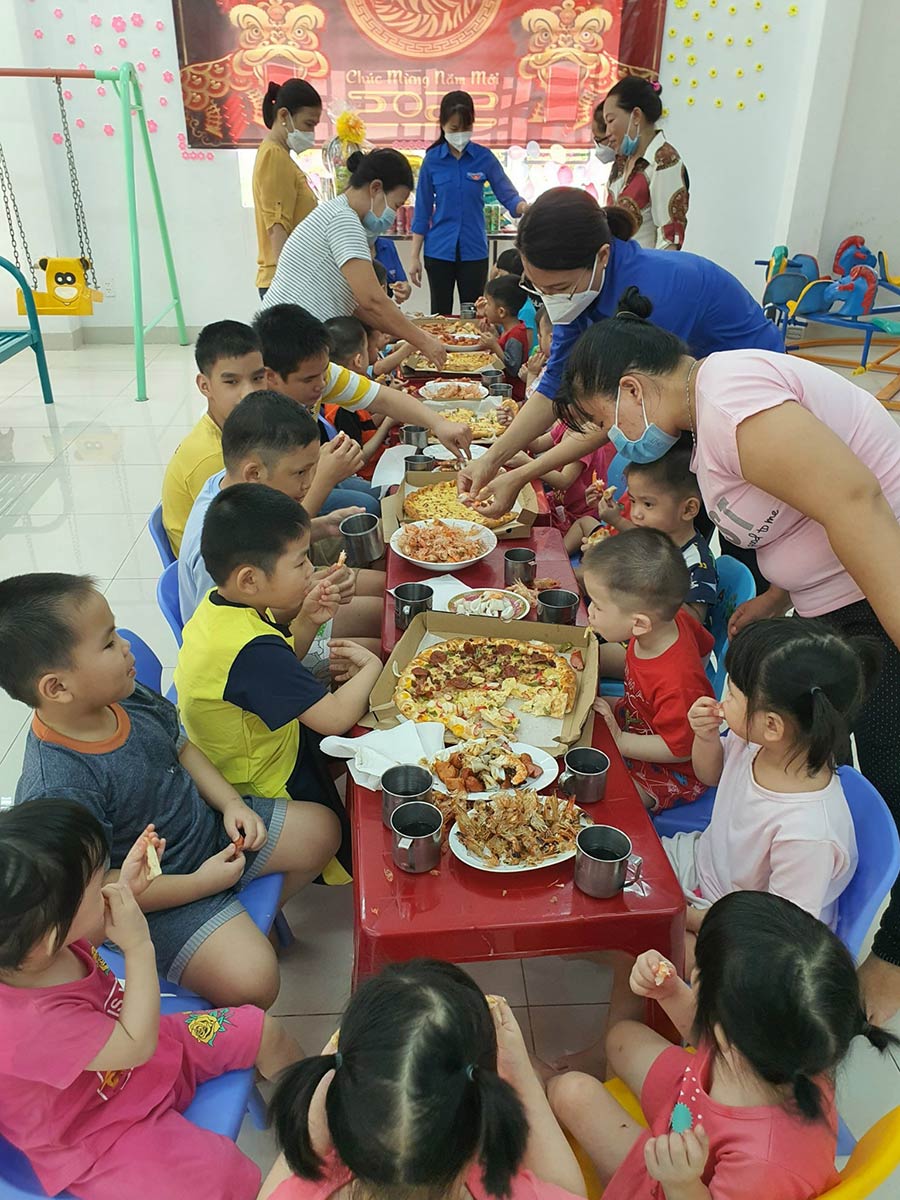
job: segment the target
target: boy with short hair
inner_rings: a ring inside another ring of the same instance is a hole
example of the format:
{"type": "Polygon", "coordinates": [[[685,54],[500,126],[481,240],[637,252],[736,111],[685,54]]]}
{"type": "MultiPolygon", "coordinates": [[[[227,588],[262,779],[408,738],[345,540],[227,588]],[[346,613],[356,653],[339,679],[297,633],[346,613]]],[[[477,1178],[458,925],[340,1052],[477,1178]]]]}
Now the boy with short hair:
{"type": "Polygon", "coordinates": [[[484,318],[491,326],[500,327],[499,337],[489,331],[481,336],[481,348],[489,350],[504,363],[504,381],[512,386],[512,396],[518,404],[525,401],[525,383],[520,377],[519,372],[528,359],[530,340],[527,328],[519,316],[527,297],[518,279],[513,275],[504,274],[488,281],[485,287],[483,311],[484,318]]]}
{"type": "Polygon", "coordinates": [[[80,802],[101,822],[108,843],[110,867],[117,872],[137,838],[151,822],[167,844],[162,875],[152,881],[139,898],[149,922],[160,973],[218,1005],[253,1003],[269,1008],[278,994],[279,972],[273,948],[242,907],[239,888],[262,873],[285,872],[284,899],[317,877],[336,851],[340,837],[339,820],[322,805],[293,805],[282,799],[239,794],[180,730],[177,711],[168,701],[135,682],[134,656],[118,632],[107,602],[88,576],[34,573],[0,582],[0,684],[12,697],[35,707],[16,796],[17,803],[47,794],[80,802]]]}
{"type": "Polygon", "coordinates": [[[698,697],[714,695],[704,669],[704,660],[713,648],[713,637],[682,605],[689,583],[689,569],[671,539],[659,530],[634,529],[590,547],[583,560],[584,582],[590,598],[589,619],[590,627],[610,644],[628,640],[624,671],[625,691],[614,712],[602,697],[593,705],[607,723],[647,809],[658,811],[694,800],[706,789],[694,772],[691,760],[693,736],[687,713],[698,697]]]}
{"type": "MultiPolygon", "coordinates": [[[[394,421],[385,416],[379,418],[367,409],[350,410],[334,404],[326,404],[323,411],[326,419],[339,431],[352,438],[361,448],[364,463],[359,472],[361,478],[371,480],[377,462],[383,452],[384,444],[395,425],[394,421]]],[[[382,335],[368,329],[357,317],[338,317],[325,322],[332,346],[332,360],[338,364],[361,374],[371,372],[371,364],[378,361],[378,353],[372,354],[373,337],[377,341],[382,335]]]]}

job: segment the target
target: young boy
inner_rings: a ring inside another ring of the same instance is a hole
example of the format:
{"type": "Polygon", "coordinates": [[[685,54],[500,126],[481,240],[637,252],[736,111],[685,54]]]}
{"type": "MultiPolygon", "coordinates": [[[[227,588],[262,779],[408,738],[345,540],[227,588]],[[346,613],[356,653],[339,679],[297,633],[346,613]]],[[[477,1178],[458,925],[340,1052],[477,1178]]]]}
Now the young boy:
{"type": "Polygon", "coordinates": [[[584,582],[590,598],[589,621],[592,629],[610,643],[628,642],[624,665],[625,695],[613,711],[605,700],[598,698],[594,709],[604,717],[647,808],[658,812],[676,803],[693,801],[705,790],[691,764],[693,736],[687,714],[697,697],[714,695],[702,663],[713,647],[713,636],[682,608],[689,583],[688,567],[672,540],[659,530],[635,529],[590,547],[584,559],[584,582]]]}
{"type": "MultiPolygon", "coordinates": [[[[524,269],[520,253],[514,248],[509,248],[499,253],[489,275],[492,280],[504,275],[514,276],[521,283],[524,273],[524,269]]],[[[519,314],[529,332],[529,346],[535,346],[538,340],[538,320],[537,307],[529,295],[519,314]]],[[[476,313],[480,318],[484,316],[484,303],[485,297],[481,295],[475,303],[476,313]]]]}
{"type": "Polygon", "coordinates": [[[500,327],[499,338],[489,331],[481,336],[481,348],[490,350],[504,362],[504,381],[512,386],[512,396],[519,404],[525,401],[525,384],[519,373],[529,354],[529,334],[519,315],[527,297],[517,278],[512,275],[501,275],[486,284],[483,311],[484,319],[492,326],[500,327]]]}
{"type": "MultiPolygon", "coordinates": [[[[208,506],[220,491],[237,483],[256,483],[270,486],[303,504],[318,471],[320,448],[317,424],[310,411],[276,392],[264,390],[245,396],[226,420],[222,430],[222,453],[226,468],[212,476],[200,491],[187,522],[178,561],[178,588],[182,619],[186,623],[214,583],[205,566],[201,551],[202,526],[208,506]]],[[[337,636],[355,637],[374,650],[379,650],[384,573],[366,570],[355,572],[344,566],[334,566],[321,572],[340,593],[341,606],[335,616],[334,631],[337,636]]],[[[327,641],[332,635],[332,622],[328,622],[316,633],[311,646],[302,645],[304,662],[313,673],[328,675],[327,641]]],[[[363,510],[351,507],[311,521],[313,537],[336,537],[343,517],[363,510]]],[[[294,619],[295,613],[285,614],[286,623],[294,619]]]]}
{"type": "Polygon", "coordinates": [[[278,994],[279,974],[274,949],[240,905],[240,887],[262,873],[285,872],[284,899],[315,879],[332,857],[340,841],[339,822],[327,808],[239,794],[180,730],[177,710],[168,701],[135,682],[135,666],[128,642],[118,635],[108,603],[89,577],[60,574],[29,574],[0,582],[0,684],[12,697],[35,707],[16,796],[17,803],[47,794],[78,801],[101,822],[107,842],[111,868],[119,870],[138,836],[152,821],[167,847],[162,875],[152,881],[140,897],[155,945],[158,971],[217,1005],[257,1004],[268,1009],[278,994]]]}
{"type": "MultiPolygon", "coordinates": [[[[326,578],[309,590],[314,568],[309,560],[309,519],[300,504],[279,491],[251,484],[237,484],[219,493],[209,505],[203,527],[200,552],[217,587],[203,600],[185,627],[175,675],[180,712],[185,728],[231,783],[241,782],[260,794],[326,803],[345,819],[318,737],[348,732],[368,710],[368,697],[383,665],[376,655],[353,641],[332,638],[329,647],[333,676],[341,686],[331,693],[299,662],[291,630],[277,622],[272,613],[298,612],[310,632],[334,617],[340,599],[326,578]]],[[[336,872],[326,880],[341,881],[336,872]]]]}
{"type": "MultiPolygon", "coordinates": [[[[386,416],[377,417],[366,409],[349,410],[336,404],[326,404],[324,408],[325,418],[357,443],[362,451],[363,465],[358,472],[363,479],[370,481],[388,435],[395,426],[395,422],[386,416]]],[[[331,344],[332,361],[360,374],[365,374],[378,359],[377,349],[372,356],[372,340],[383,336],[373,331],[369,331],[357,317],[338,317],[325,322],[331,344]]]]}

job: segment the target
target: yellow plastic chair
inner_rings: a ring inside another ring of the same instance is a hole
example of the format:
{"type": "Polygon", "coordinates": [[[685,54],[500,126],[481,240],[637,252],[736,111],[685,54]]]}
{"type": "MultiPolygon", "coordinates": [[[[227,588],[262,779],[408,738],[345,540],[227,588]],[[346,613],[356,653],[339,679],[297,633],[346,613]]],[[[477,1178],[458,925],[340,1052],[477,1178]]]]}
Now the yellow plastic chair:
{"type": "MultiPolygon", "coordinates": [[[[900,1165],[900,1106],[886,1113],[857,1143],[835,1186],[819,1196],[817,1200],[866,1200],[900,1165]]],[[[605,1083],[608,1091],[633,1119],[646,1128],[646,1123],[637,1098],[620,1079],[615,1078],[605,1083]]],[[[588,1200],[601,1200],[603,1188],[589,1159],[580,1146],[572,1139],[572,1145],[584,1177],[588,1200]]]]}

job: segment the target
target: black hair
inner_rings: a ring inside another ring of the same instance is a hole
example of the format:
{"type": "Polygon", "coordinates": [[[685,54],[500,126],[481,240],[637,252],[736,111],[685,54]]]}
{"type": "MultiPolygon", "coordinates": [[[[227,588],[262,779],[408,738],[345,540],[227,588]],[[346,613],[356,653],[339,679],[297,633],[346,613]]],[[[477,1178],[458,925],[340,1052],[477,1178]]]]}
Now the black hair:
{"type": "Polygon", "coordinates": [[[520,253],[516,248],[507,248],[498,255],[495,262],[495,266],[508,274],[521,278],[524,270],[520,253]]]}
{"type": "MultiPolygon", "coordinates": [[[[618,81],[610,90],[604,100],[614,99],[619,108],[629,113],[638,107],[650,124],[655,124],[662,116],[661,86],[658,82],[634,75],[627,75],[618,81]]],[[[602,112],[603,104],[598,106],[602,112]]]]}
{"type": "Polygon", "coordinates": [[[900,1044],[892,1034],[867,1022],[856,972],[850,953],[828,926],[786,899],[774,894],[741,890],[722,897],[708,911],[698,933],[694,957],[699,974],[694,1037],[715,1047],[715,1030],[718,1025],[727,1041],[745,1058],[755,1073],[772,1086],[791,1088],[792,1107],[811,1122],[825,1115],[818,1080],[832,1075],[857,1035],[865,1036],[880,1052],[900,1044]]]}
{"type": "Polygon", "coordinates": [[[455,116],[460,116],[466,126],[470,128],[474,125],[475,117],[475,109],[473,97],[467,92],[460,90],[455,90],[445,94],[441,99],[438,122],[439,126],[439,136],[428,148],[435,147],[446,141],[444,126],[455,116]]]}
{"type": "Polygon", "coordinates": [[[253,327],[258,338],[265,365],[284,380],[297,369],[300,363],[326,351],[330,352],[330,338],[323,322],[298,305],[285,303],[271,306],[260,311],[254,318],[253,327]]]}
{"type": "Polygon", "coordinates": [[[359,353],[365,354],[367,347],[367,327],[357,318],[352,316],[331,318],[324,323],[330,338],[332,360],[347,367],[347,361],[359,353]]]}
{"type": "Polygon", "coordinates": [[[581,335],[568,356],[562,386],[554,401],[554,415],[577,433],[595,421],[590,403],[596,397],[614,398],[623,376],[633,371],[657,377],[673,373],[689,351],[687,345],[674,334],[648,321],[654,305],[635,286],[629,286],[620,298],[615,316],[595,323],[581,335]]]}
{"type": "Polygon", "coordinates": [[[308,409],[277,391],[262,389],[245,396],[227,418],[222,429],[222,450],[225,466],[231,472],[252,453],[257,453],[268,468],[286,454],[319,441],[319,428],[317,422],[308,409]]]}
{"type": "Polygon", "coordinates": [[[552,328],[552,322],[548,311],[543,304],[536,300],[533,301],[536,319],[536,327],[539,329],[542,323],[545,322],[552,328]]]}
{"type": "Polygon", "coordinates": [[[41,939],[52,933],[56,950],[62,947],[92,877],[108,865],[108,847],[102,827],[94,815],[77,801],[49,796],[32,799],[0,813],[0,970],[16,970],[41,939]]]}
{"type": "Polygon", "coordinates": [[[537,198],[519,221],[516,245],[523,258],[542,270],[567,270],[590,267],[599,251],[615,237],[624,240],[630,239],[635,231],[635,222],[626,210],[615,206],[601,207],[593,196],[581,189],[572,187],[554,187],[537,198]]]}
{"type": "Polygon", "coordinates": [[[260,339],[254,329],[244,323],[232,320],[224,320],[206,325],[199,333],[195,346],[195,360],[199,372],[207,377],[219,360],[229,358],[239,358],[261,350],[260,339]]]}
{"type": "Polygon", "coordinates": [[[494,300],[514,316],[518,316],[527,299],[527,295],[523,289],[517,276],[511,275],[502,275],[486,282],[484,290],[484,294],[494,300]]]}
{"type": "Polygon", "coordinates": [[[411,191],[414,185],[412,169],[408,160],[402,153],[392,148],[380,148],[365,154],[360,151],[353,152],[347,160],[347,168],[350,172],[350,186],[354,188],[366,188],[376,180],[381,182],[385,194],[403,186],[411,191]]]}
{"type": "Polygon", "coordinates": [[[376,259],[372,264],[377,279],[381,287],[387,291],[389,290],[388,274],[383,264],[376,259]]]}
{"type": "Polygon", "coordinates": [[[319,1082],[335,1067],[325,1104],[330,1137],[341,1162],[375,1196],[403,1196],[406,1190],[421,1189],[441,1197],[474,1159],[480,1164],[486,1191],[496,1197],[506,1196],[523,1157],[527,1138],[527,1123],[522,1105],[512,1087],[497,1075],[497,1044],[494,1024],[485,997],[470,977],[451,963],[421,960],[391,966],[361,986],[349,1002],[340,1025],[340,1060],[331,1054],[310,1058],[289,1068],[280,1078],[270,1108],[279,1143],[294,1174],[306,1179],[320,1179],[323,1162],[312,1147],[308,1128],[309,1106],[319,1082]]]}
{"type": "Polygon", "coordinates": [[[881,657],[877,644],[865,638],[845,638],[822,620],[794,616],[755,621],[741,629],[728,646],[724,660],[730,681],[747,699],[747,721],[759,711],[772,710],[786,717],[793,728],[795,751],[805,757],[810,775],[849,759],[850,727],[878,673],[881,657]]]}
{"type": "Polygon", "coordinates": [[[11,697],[33,707],[38,705],[37,683],[48,671],[71,668],[78,640],[72,621],[73,615],[97,589],[94,579],[89,576],[58,573],[32,573],[8,578],[0,583],[0,685],[11,697]]]}
{"type": "Polygon", "coordinates": [[[290,497],[265,485],[247,483],[237,484],[220,491],[210,504],[204,519],[201,540],[201,554],[210,575],[217,585],[224,585],[237,568],[248,565],[258,567],[267,575],[271,574],[279,558],[310,529],[310,519],[302,506],[290,497]]]}
{"type": "Polygon", "coordinates": [[[679,499],[691,497],[702,498],[696,475],[691,469],[691,462],[693,451],[693,439],[688,431],[670,449],[658,459],[648,463],[628,462],[623,470],[627,481],[640,478],[657,486],[660,490],[679,499]]]}
{"type": "Polygon", "coordinates": [[[624,606],[634,603],[664,621],[673,620],[690,589],[690,575],[681,552],[668,535],[656,529],[641,528],[629,530],[591,546],[584,555],[583,568],[585,578],[592,574],[601,576],[612,597],[624,606]]]}
{"type": "Polygon", "coordinates": [[[304,108],[322,108],[322,99],[314,87],[305,80],[293,77],[280,85],[275,81],[270,82],[262,102],[262,114],[264,123],[268,129],[272,129],[277,112],[283,108],[292,115],[304,108]]]}

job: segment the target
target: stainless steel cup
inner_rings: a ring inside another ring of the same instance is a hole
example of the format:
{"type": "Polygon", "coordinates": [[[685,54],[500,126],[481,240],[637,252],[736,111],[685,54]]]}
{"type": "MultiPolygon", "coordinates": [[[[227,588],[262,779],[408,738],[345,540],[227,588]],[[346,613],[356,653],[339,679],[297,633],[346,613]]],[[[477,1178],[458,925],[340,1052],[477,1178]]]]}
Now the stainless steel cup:
{"type": "Polygon", "coordinates": [[[463,320],[473,319],[476,314],[475,303],[461,303],[460,308],[460,315],[463,320]]]}
{"type": "Polygon", "coordinates": [[[512,386],[498,381],[495,381],[489,387],[489,391],[491,395],[507,398],[512,396],[512,386]]]}
{"type": "Polygon", "coordinates": [[[484,386],[490,390],[492,385],[502,383],[503,377],[503,371],[496,368],[490,367],[483,369],[480,373],[484,386]]]}
{"type": "Polygon", "coordinates": [[[430,586],[419,583],[405,583],[397,586],[392,592],[395,602],[395,628],[405,630],[416,615],[431,610],[433,605],[433,590],[430,586]]]}
{"type": "Polygon", "coordinates": [[[384,552],[384,545],[379,517],[368,512],[347,517],[340,523],[339,528],[344,540],[348,564],[355,567],[364,567],[381,558],[384,552]]]}
{"type": "Polygon", "coordinates": [[[639,882],[642,870],[642,859],[632,853],[632,842],[625,833],[613,827],[601,825],[594,825],[582,829],[577,836],[574,878],[575,885],[586,894],[595,898],[606,899],[615,896],[625,887],[639,882]]]}
{"type": "Polygon", "coordinates": [[[537,611],[537,618],[539,622],[574,625],[580,601],[576,593],[562,589],[549,589],[538,592],[537,611]]]}
{"type": "Polygon", "coordinates": [[[428,430],[424,427],[413,425],[404,425],[402,429],[402,440],[404,444],[411,445],[419,449],[424,449],[428,443],[428,430]]]}
{"type": "Polygon", "coordinates": [[[504,582],[507,587],[517,582],[521,582],[529,586],[533,583],[536,577],[536,556],[534,551],[526,548],[516,548],[505,551],[504,560],[504,582]]]}
{"type": "Polygon", "coordinates": [[[419,801],[403,803],[395,809],[390,819],[392,833],[392,857],[397,868],[410,873],[423,873],[439,867],[441,855],[441,835],[443,818],[440,810],[432,804],[419,801]]]}
{"type": "Polygon", "coordinates": [[[579,806],[596,803],[604,798],[607,777],[610,761],[607,755],[601,751],[591,748],[582,747],[571,750],[564,756],[564,771],[558,783],[561,790],[572,797],[579,806]]]}
{"type": "Polygon", "coordinates": [[[413,802],[428,803],[432,797],[433,779],[430,771],[419,765],[404,764],[391,768],[384,772],[381,780],[383,803],[382,813],[384,827],[391,829],[391,815],[401,805],[413,802]]]}
{"type": "Polygon", "coordinates": [[[434,470],[437,464],[437,460],[426,454],[413,454],[404,459],[405,467],[407,471],[430,471],[434,470]]]}

